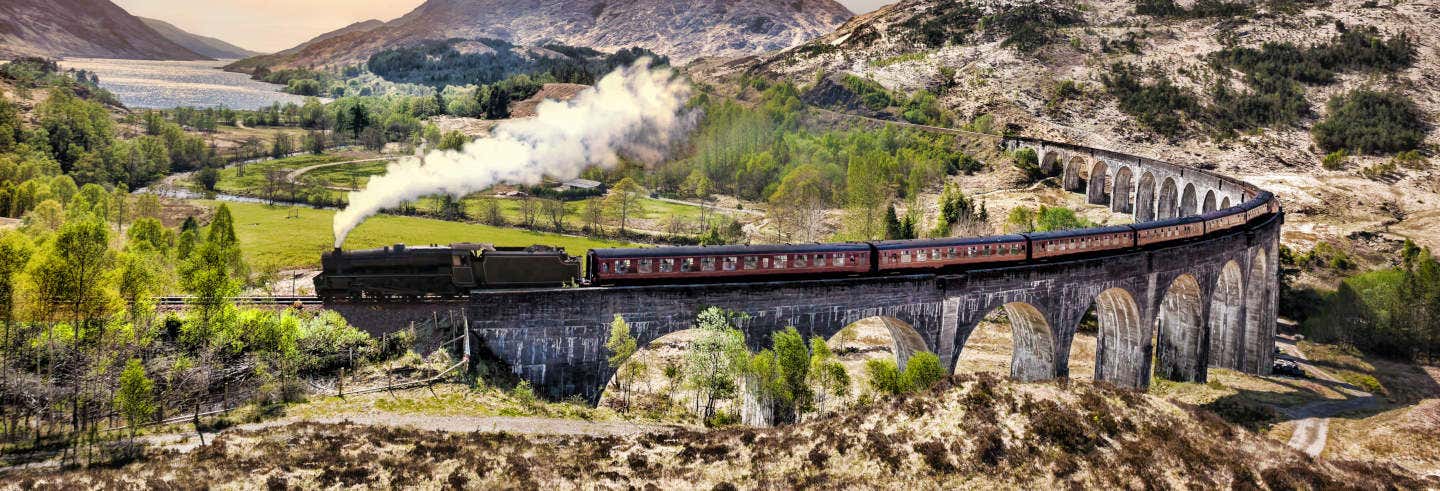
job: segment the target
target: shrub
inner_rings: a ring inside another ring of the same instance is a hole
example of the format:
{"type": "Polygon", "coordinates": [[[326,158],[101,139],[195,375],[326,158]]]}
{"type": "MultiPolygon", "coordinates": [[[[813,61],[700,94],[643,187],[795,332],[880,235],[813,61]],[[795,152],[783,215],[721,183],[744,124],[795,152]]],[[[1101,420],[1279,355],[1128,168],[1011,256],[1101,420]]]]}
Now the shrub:
{"type": "Polygon", "coordinates": [[[1345,149],[1366,154],[1394,153],[1416,149],[1424,140],[1427,130],[1418,107],[1407,97],[1395,92],[1382,92],[1360,89],[1332,98],[1327,104],[1328,116],[1313,127],[1312,134],[1318,146],[1329,151],[1345,149]]]}
{"type": "Polygon", "coordinates": [[[1101,78],[1108,92],[1118,100],[1120,109],[1156,133],[1169,136],[1177,136],[1184,131],[1183,117],[1197,113],[1199,105],[1193,95],[1177,86],[1163,72],[1155,71],[1148,76],[1152,81],[1145,82],[1146,75],[1133,65],[1124,63],[1116,63],[1101,78]]]}
{"type": "Polygon", "coordinates": [[[878,111],[894,105],[895,101],[888,90],[873,80],[852,75],[845,75],[842,79],[842,85],[855,94],[861,99],[867,108],[878,111]]]}
{"type": "Polygon", "coordinates": [[[866,362],[865,369],[871,389],[879,393],[897,395],[906,391],[903,377],[895,361],[888,359],[873,359],[866,362]]]}
{"type": "Polygon", "coordinates": [[[1392,161],[1400,167],[1412,170],[1422,170],[1428,167],[1428,160],[1420,154],[1418,150],[1409,150],[1397,154],[1392,161]]]}
{"type": "Polygon", "coordinates": [[[1025,176],[1027,182],[1034,182],[1043,178],[1044,174],[1039,165],[1038,155],[1033,149],[1027,148],[1022,148],[1014,153],[1014,167],[1020,170],[1025,176]]]}
{"type": "Polygon", "coordinates": [[[1218,0],[1198,0],[1189,10],[1183,7],[1173,0],[1137,0],[1133,12],[1138,15],[1148,15],[1160,18],[1200,19],[1209,18],[1230,18],[1249,14],[1254,11],[1248,4],[1240,2],[1229,2],[1218,0]]]}
{"type": "Polygon", "coordinates": [[[1342,170],[1345,166],[1349,154],[1343,149],[1339,149],[1326,155],[1322,160],[1322,167],[1328,170],[1335,171],[1342,170]]]}
{"type": "Polygon", "coordinates": [[[945,377],[945,371],[941,366],[938,356],[930,352],[926,351],[913,354],[908,361],[904,375],[904,384],[910,391],[928,390],[945,377]]]}

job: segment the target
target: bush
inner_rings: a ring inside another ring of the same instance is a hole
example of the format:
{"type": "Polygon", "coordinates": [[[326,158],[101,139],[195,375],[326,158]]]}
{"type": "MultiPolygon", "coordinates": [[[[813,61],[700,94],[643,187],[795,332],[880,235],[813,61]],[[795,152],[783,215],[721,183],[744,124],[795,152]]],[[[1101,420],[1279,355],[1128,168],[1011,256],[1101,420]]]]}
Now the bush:
{"type": "Polygon", "coordinates": [[[1229,2],[1218,0],[1198,0],[1189,10],[1183,7],[1173,0],[1137,0],[1133,12],[1138,15],[1148,15],[1159,18],[1198,19],[1213,18],[1231,18],[1253,13],[1253,9],[1248,4],[1240,2],[1229,2]]]}
{"type": "Polygon", "coordinates": [[[291,79],[287,85],[285,91],[292,94],[306,96],[317,96],[321,94],[323,88],[320,81],[312,79],[291,79]]]}
{"type": "Polygon", "coordinates": [[[1326,155],[1322,160],[1322,167],[1328,170],[1335,171],[1342,170],[1345,166],[1349,154],[1343,149],[1339,149],[1326,155]]]}
{"type": "Polygon", "coordinates": [[[1120,109],[1156,133],[1169,136],[1177,136],[1184,131],[1183,117],[1195,114],[1200,106],[1193,95],[1177,86],[1162,72],[1157,70],[1148,76],[1153,81],[1145,82],[1146,75],[1133,65],[1122,63],[1115,63],[1108,72],[1100,77],[1109,93],[1118,99],[1120,109]]]}
{"type": "Polygon", "coordinates": [[[895,101],[888,90],[873,80],[852,75],[845,75],[842,79],[842,85],[855,94],[861,99],[867,108],[878,111],[895,104],[895,101]]]}
{"type": "Polygon", "coordinates": [[[214,191],[220,177],[218,169],[211,167],[207,167],[196,173],[196,181],[205,189],[209,191],[214,191]]]}
{"type": "Polygon", "coordinates": [[[1415,104],[1407,97],[1395,92],[1380,92],[1364,89],[1359,89],[1344,95],[1334,97],[1327,104],[1328,116],[1312,129],[1312,134],[1320,148],[1331,151],[1345,149],[1359,153],[1370,154],[1394,153],[1416,149],[1424,140],[1427,129],[1422,119],[1423,115],[1415,104]]]}
{"type": "Polygon", "coordinates": [[[945,370],[941,366],[938,356],[930,352],[919,352],[911,356],[907,363],[903,378],[904,385],[911,391],[928,390],[946,376],[945,370]]]}

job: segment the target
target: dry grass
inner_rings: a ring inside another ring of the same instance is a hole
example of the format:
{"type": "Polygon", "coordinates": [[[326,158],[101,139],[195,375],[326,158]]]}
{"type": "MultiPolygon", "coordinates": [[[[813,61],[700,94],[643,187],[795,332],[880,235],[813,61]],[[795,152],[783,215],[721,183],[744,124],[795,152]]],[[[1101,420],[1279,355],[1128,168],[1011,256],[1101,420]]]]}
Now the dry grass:
{"type": "Polygon", "coordinates": [[[453,433],[343,424],[299,423],[284,427],[232,432],[189,454],[162,452],[117,469],[22,473],[6,477],[2,487],[114,488],[118,487],[317,488],[341,487],[604,488],[657,486],[661,489],[758,488],[1033,488],[1084,487],[1107,488],[1172,487],[1227,488],[1417,488],[1440,485],[1440,480],[1425,481],[1395,466],[1311,459],[1280,444],[1235,427],[1206,412],[1192,410],[1150,395],[1083,384],[1015,384],[990,375],[956,377],[929,393],[889,400],[782,429],[668,430],[625,436],[524,436],[508,433],[453,433]]]}
{"type": "Polygon", "coordinates": [[[1329,344],[1300,341],[1298,345],[1312,363],[1334,374],[1344,381],[1361,389],[1386,397],[1389,402],[1400,404],[1412,403],[1428,398],[1440,398],[1440,369],[1427,369],[1416,364],[1363,355],[1355,349],[1329,344]]]}
{"type": "Polygon", "coordinates": [[[1440,474],[1440,399],[1429,399],[1414,405],[1397,408],[1364,419],[1342,418],[1330,419],[1329,442],[1323,455],[1332,458],[1393,462],[1420,474],[1440,474]]]}

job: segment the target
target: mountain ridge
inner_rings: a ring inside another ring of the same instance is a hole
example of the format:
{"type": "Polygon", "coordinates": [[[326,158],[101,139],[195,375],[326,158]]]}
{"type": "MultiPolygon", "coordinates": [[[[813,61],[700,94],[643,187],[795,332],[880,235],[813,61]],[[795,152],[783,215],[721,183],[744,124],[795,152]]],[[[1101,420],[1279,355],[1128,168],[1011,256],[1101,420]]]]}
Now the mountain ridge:
{"type": "Polygon", "coordinates": [[[209,58],[193,51],[167,38],[124,9],[108,0],[8,0],[0,3],[0,56],[81,57],[160,60],[204,60],[209,58]]]}
{"type": "Polygon", "coordinates": [[[185,30],[163,20],[143,17],[137,17],[145,24],[166,38],[198,54],[216,59],[233,59],[244,58],[258,55],[262,53],[246,49],[217,38],[199,35],[185,30]]]}
{"type": "Polygon", "coordinates": [[[534,0],[429,0],[403,16],[368,29],[344,29],[333,36],[316,38],[272,57],[244,60],[229,67],[238,71],[252,71],[261,65],[270,69],[336,67],[363,63],[373,54],[384,49],[425,40],[496,38],[520,45],[540,45],[551,42],[607,50],[639,46],[667,56],[681,64],[702,57],[755,54],[789,47],[830,31],[854,14],[834,0],[795,0],[778,5],[756,0],[686,0],[679,2],[644,0],[623,3],[598,0],[574,0],[541,4],[534,0]]]}

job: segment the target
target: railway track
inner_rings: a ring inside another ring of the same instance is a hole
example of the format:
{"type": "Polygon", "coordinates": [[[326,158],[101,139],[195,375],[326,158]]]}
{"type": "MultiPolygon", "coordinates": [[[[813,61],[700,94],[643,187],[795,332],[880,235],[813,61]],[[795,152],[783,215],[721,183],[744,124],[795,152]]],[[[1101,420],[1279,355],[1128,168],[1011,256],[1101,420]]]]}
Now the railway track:
{"type": "MultiPolygon", "coordinates": [[[[298,304],[303,306],[310,305],[324,305],[321,298],[313,296],[240,296],[227,299],[239,305],[294,305],[298,304]]],[[[195,303],[196,298],[189,296],[167,296],[157,298],[157,306],[183,306],[195,303]]]]}

